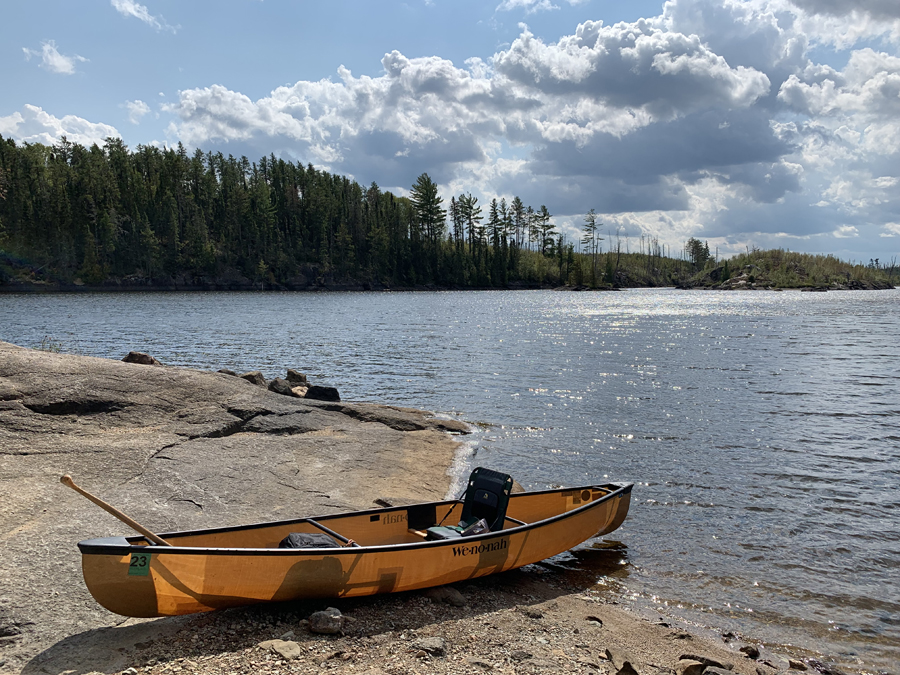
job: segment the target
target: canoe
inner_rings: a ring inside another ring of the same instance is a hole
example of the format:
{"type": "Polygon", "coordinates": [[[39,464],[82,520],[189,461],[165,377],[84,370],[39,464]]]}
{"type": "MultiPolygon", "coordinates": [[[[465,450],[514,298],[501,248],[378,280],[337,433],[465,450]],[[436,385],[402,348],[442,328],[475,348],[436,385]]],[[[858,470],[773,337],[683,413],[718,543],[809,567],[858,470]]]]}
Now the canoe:
{"type": "Polygon", "coordinates": [[[620,526],[628,512],[632,483],[605,484],[508,494],[505,513],[490,531],[465,537],[450,531],[451,538],[432,539],[432,533],[448,529],[436,525],[461,521],[468,501],[449,500],[239,526],[159,534],[170,546],[156,545],[142,536],[91,539],[79,543],[85,582],[91,594],[105,609],[128,617],[150,617],[187,614],[251,604],[311,598],[336,598],[415,590],[462,581],[521,567],[557,555],[593,537],[608,534],[620,526]],[[329,535],[333,543],[326,548],[279,548],[279,543],[293,533],[329,535]]]}

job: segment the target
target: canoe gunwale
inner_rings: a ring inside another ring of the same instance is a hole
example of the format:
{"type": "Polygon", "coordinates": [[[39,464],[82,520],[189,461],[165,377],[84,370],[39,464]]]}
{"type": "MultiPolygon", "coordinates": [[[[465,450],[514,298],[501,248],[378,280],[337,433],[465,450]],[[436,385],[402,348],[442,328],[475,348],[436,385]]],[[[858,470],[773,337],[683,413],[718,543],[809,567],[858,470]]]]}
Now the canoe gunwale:
{"type": "MultiPolygon", "coordinates": [[[[162,546],[151,544],[138,544],[133,542],[147,541],[142,535],[105,537],[81,541],[77,544],[82,555],[125,555],[136,552],[170,555],[291,556],[356,555],[388,551],[411,550],[427,547],[457,546],[463,542],[481,542],[494,538],[501,538],[552,525],[630,493],[633,487],[632,483],[617,482],[604,484],[531,491],[526,494],[535,495],[597,489],[611,490],[608,494],[577,507],[540,520],[509,528],[466,537],[442,540],[410,542],[349,547],[291,549],[271,548],[243,548],[180,546],[162,546]]],[[[253,524],[161,533],[162,538],[233,532],[254,528],[307,523],[311,520],[320,521],[334,520],[351,515],[371,515],[405,511],[414,505],[388,507],[277,521],[266,521],[253,524]]],[[[455,505],[459,500],[444,500],[436,502],[423,502],[438,507],[455,505]]]]}

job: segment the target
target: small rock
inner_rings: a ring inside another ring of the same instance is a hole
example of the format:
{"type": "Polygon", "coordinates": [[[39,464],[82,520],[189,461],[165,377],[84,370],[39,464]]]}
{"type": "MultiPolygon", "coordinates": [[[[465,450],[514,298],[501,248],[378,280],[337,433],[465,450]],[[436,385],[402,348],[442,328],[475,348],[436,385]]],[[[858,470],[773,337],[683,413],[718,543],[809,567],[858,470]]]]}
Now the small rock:
{"type": "Polygon", "coordinates": [[[295,633],[293,631],[289,631],[280,636],[281,641],[282,640],[290,640],[294,638],[295,637],[295,633]]]}
{"type": "Polygon", "coordinates": [[[734,665],[730,663],[723,663],[701,655],[689,654],[684,654],[679,657],[679,660],[691,660],[700,662],[706,666],[723,669],[724,670],[733,670],[734,665]]]}
{"type": "Polygon", "coordinates": [[[137,675],[138,672],[134,667],[130,667],[123,671],[123,675],[137,675]]]}
{"type": "Polygon", "coordinates": [[[308,386],[295,386],[291,389],[293,396],[300,398],[305,398],[308,391],[308,386]]]}
{"type": "Polygon", "coordinates": [[[269,390],[276,393],[288,396],[295,396],[292,388],[288,381],[281,378],[274,378],[268,385],[269,390]]]}
{"type": "Polygon", "coordinates": [[[161,366],[161,363],[153,357],[145,353],[132,351],[122,359],[123,362],[144,365],[161,366]]]}
{"type": "Polygon", "coordinates": [[[721,668],[712,666],[708,666],[704,671],[704,675],[733,675],[732,671],[721,668]]]}
{"type": "Polygon", "coordinates": [[[258,644],[259,647],[278,654],[287,660],[292,660],[297,658],[303,653],[298,643],[293,641],[287,641],[279,639],[265,641],[258,644]]]}
{"type": "Polygon", "coordinates": [[[808,664],[813,668],[823,675],[844,675],[843,671],[842,671],[819,660],[815,659],[808,659],[808,664]]]}
{"type": "Polygon", "coordinates": [[[294,386],[307,386],[308,380],[306,375],[300,372],[293,369],[287,369],[286,380],[294,386]]]}
{"type": "Polygon", "coordinates": [[[789,668],[802,671],[806,671],[808,667],[804,663],[798,660],[792,659],[788,659],[789,668]]]}
{"type": "Polygon", "coordinates": [[[306,392],[305,398],[309,399],[329,401],[339,402],[341,400],[337,389],[333,387],[315,385],[311,385],[306,392]]]}
{"type": "Polygon", "coordinates": [[[543,613],[537,608],[531,607],[525,606],[527,607],[519,607],[519,611],[526,616],[533,619],[540,619],[544,617],[543,613]]]}
{"type": "Polygon", "coordinates": [[[603,622],[600,618],[593,615],[588,615],[590,616],[585,617],[585,620],[590,623],[602,628],[603,622]]]}
{"type": "Polygon", "coordinates": [[[493,669],[493,665],[490,663],[481,659],[474,657],[467,657],[465,660],[467,664],[487,670],[493,669]]]}
{"type": "Polygon", "coordinates": [[[755,660],[759,658],[760,654],[759,648],[755,645],[748,644],[740,647],[739,651],[745,654],[749,658],[755,660]]]}
{"type": "Polygon", "coordinates": [[[638,675],[638,672],[630,655],[625,651],[617,649],[611,649],[607,648],[604,653],[606,657],[616,669],[616,675],[638,675]]]}
{"type": "Polygon", "coordinates": [[[789,667],[789,663],[787,659],[779,655],[766,651],[760,650],[760,655],[759,659],[760,663],[767,665],[779,671],[787,670],[789,667]]]}
{"type": "Polygon", "coordinates": [[[691,634],[684,631],[676,631],[670,634],[673,639],[684,640],[691,640],[693,639],[691,634]]]}
{"type": "Polygon", "coordinates": [[[440,586],[427,589],[424,594],[434,602],[444,602],[456,607],[463,607],[466,603],[465,599],[460,592],[453,588],[448,586],[440,586]]]}
{"type": "Polygon", "coordinates": [[[232,376],[237,376],[237,373],[234,371],[226,368],[222,368],[217,371],[217,372],[225,374],[232,376]]]}
{"type": "Polygon", "coordinates": [[[267,388],[267,383],[264,377],[260,371],[250,371],[239,375],[239,377],[248,381],[255,385],[263,388],[267,388]]]}
{"type": "Polygon", "coordinates": [[[415,650],[423,651],[433,656],[444,656],[446,652],[446,643],[444,639],[440,637],[430,637],[426,638],[422,638],[412,643],[411,648],[415,650]]]}
{"type": "Polygon", "coordinates": [[[533,658],[532,654],[526,651],[522,650],[515,650],[510,653],[510,658],[516,661],[521,661],[533,658]]]}
{"type": "Polygon", "coordinates": [[[690,659],[683,659],[678,661],[675,667],[676,675],[703,675],[704,670],[706,669],[706,665],[698,661],[690,659]]]}
{"type": "Polygon", "coordinates": [[[349,658],[351,656],[342,650],[332,651],[319,656],[318,659],[319,664],[322,665],[331,660],[339,658],[343,660],[348,660],[343,658],[345,655],[349,658]]]}
{"type": "Polygon", "coordinates": [[[337,634],[342,632],[344,623],[344,618],[339,610],[330,606],[325,610],[313,613],[309,618],[309,631],[321,634],[337,634]]]}

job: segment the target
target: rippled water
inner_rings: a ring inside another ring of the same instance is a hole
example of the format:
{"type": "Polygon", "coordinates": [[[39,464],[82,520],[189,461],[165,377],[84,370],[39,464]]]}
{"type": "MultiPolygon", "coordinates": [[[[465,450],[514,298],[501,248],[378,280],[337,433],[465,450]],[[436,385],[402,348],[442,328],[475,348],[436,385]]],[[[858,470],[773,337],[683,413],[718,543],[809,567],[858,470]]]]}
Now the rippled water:
{"type": "Polygon", "coordinates": [[[813,648],[857,667],[896,669],[900,658],[900,499],[897,492],[900,457],[900,291],[836,293],[763,292],[742,294],[642,290],[613,293],[496,292],[309,294],[121,294],[0,296],[0,339],[31,347],[49,335],[67,351],[119,358],[131,349],[148,352],[167,363],[203,368],[261,369],[269,378],[291,367],[307,372],[316,383],[336,385],[345,399],[396,403],[449,413],[480,425],[479,448],[472,462],[506,470],[528,487],[610,480],[635,481],[632,512],[612,543],[579,551],[561,560],[584,575],[600,575],[625,597],[714,627],[736,630],[758,639],[813,648]]]}

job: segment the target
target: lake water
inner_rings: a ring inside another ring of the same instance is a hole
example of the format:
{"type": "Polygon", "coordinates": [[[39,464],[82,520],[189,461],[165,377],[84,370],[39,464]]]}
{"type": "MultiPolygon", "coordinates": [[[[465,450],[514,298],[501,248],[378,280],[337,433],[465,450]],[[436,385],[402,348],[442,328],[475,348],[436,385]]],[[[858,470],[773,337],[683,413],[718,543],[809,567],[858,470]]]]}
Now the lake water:
{"type": "Polygon", "coordinates": [[[168,293],[56,295],[0,295],[0,340],[36,347],[48,336],[66,351],[119,359],[130,350],[149,352],[165,363],[206,369],[261,370],[270,378],[292,367],[307,373],[315,383],[337,386],[343,398],[426,408],[477,424],[477,450],[465,466],[484,465],[511,473],[527,488],[611,480],[636,483],[628,521],[604,545],[590,545],[554,560],[590,585],[596,581],[623,600],[722,630],[734,630],[759,640],[807,647],[838,658],[845,667],[897,671],[900,658],[900,495],[900,291],[807,293],[791,292],[717,293],[663,289],[601,293],[529,292],[365,293],[168,293]]]}

